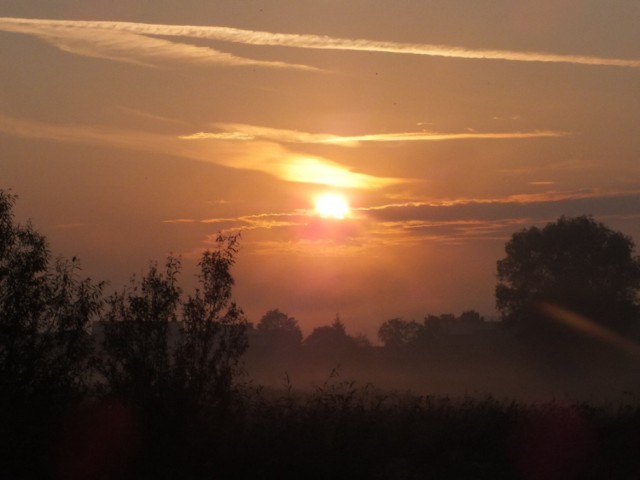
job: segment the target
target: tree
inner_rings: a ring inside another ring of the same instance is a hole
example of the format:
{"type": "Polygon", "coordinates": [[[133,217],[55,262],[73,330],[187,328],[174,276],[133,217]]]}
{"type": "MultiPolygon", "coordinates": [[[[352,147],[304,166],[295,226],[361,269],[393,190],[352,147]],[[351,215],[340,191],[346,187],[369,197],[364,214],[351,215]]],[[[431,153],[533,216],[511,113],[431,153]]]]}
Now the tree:
{"type": "Polygon", "coordinates": [[[467,326],[472,327],[478,327],[482,326],[485,322],[484,318],[475,310],[469,310],[461,313],[457,320],[461,323],[467,326]]]}
{"type": "MultiPolygon", "coordinates": [[[[155,263],[151,265],[147,274],[138,282],[134,276],[130,281],[130,285],[121,292],[114,293],[107,301],[108,307],[102,326],[104,331],[102,353],[97,360],[106,381],[111,394],[142,403],[161,399],[170,393],[175,364],[171,335],[175,338],[181,290],[178,286],[177,279],[180,269],[180,260],[169,256],[163,273],[155,263]]],[[[173,338],[173,344],[178,339],[173,338]]]]}
{"type": "Polygon", "coordinates": [[[587,215],[573,218],[564,217],[542,228],[532,227],[515,233],[505,246],[506,257],[497,262],[496,304],[506,324],[514,327],[522,338],[546,341],[557,340],[570,331],[549,318],[547,313],[550,307],[572,312],[611,330],[623,332],[629,329],[638,319],[639,306],[638,295],[640,288],[640,259],[634,256],[634,243],[628,236],[612,230],[587,215]]]}
{"type": "Polygon", "coordinates": [[[384,322],[380,327],[378,331],[378,337],[383,343],[385,347],[394,348],[398,348],[407,346],[413,343],[418,339],[422,326],[414,321],[407,321],[400,318],[394,318],[384,322]]]}
{"type": "Polygon", "coordinates": [[[80,264],[75,257],[70,261],[60,258],[53,262],[46,238],[34,230],[30,223],[23,225],[14,223],[12,210],[16,197],[0,189],[0,382],[3,399],[14,397],[48,399],[49,403],[55,395],[66,395],[83,390],[86,386],[88,375],[88,363],[92,348],[89,332],[90,323],[101,309],[103,284],[95,284],[89,279],[79,279],[80,264]]]}
{"type": "Polygon", "coordinates": [[[200,286],[193,296],[189,296],[184,304],[183,339],[177,350],[177,365],[181,383],[191,399],[199,406],[210,406],[228,400],[232,387],[233,380],[241,374],[240,359],[248,347],[247,329],[248,323],[243,312],[232,299],[232,288],[235,282],[230,272],[238,251],[239,235],[224,236],[220,234],[216,239],[217,249],[205,251],[199,263],[200,271],[199,277],[200,286]]]}
{"type": "Polygon", "coordinates": [[[323,326],[315,328],[309,336],[304,341],[305,345],[318,351],[329,353],[335,353],[347,350],[355,346],[355,340],[347,334],[345,326],[337,314],[335,318],[330,326],[323,326]]]}
{"type": "Polygon", "coordinates": [[[46,452],[62,416],[85,394],[90,376],[89,363],[93,345],[89,333],[90,324],[102,309],[102,285],[79,277],[80,264],[75,257],[70,260],[52,258],[46,238],[35,230],[30,223],[20,225],[14,221],[13,210],[16,197],[0,189],[0,426],[0,463],[4,478],[46,478],[46,452]]]}
{"type": "Polygon", "coordinates": [[[257,330],[265,339],[269,345],[280,348],[292,347],[296,347],[300,345],[302,340],[302,333],[296,319],[276,309],[267,311],[263,316],[257,326],[257,330]]]}
{"type": "Polygon", "coordinates": [[[184,300],[177,281],[181,266],[180,260],[168,257],[163,273],[154,263],[140,282],[133,279],[128,289],[109,298],[109,308],[104,320],[104,337],[101,370],[111,392],[142,405],[156,406],[173,400],[188,404],[189,408],[214,405],[226,399],[231,392],[233,380],[240,374],[239,360],[247,347],[246,320],[241,309],[231,300],[234,281],[231,271],[238,249],[238,236],[218,236],[216,250],[204,252],[198,264],[200,271],[198,276],[200,287],[184,300]]]}

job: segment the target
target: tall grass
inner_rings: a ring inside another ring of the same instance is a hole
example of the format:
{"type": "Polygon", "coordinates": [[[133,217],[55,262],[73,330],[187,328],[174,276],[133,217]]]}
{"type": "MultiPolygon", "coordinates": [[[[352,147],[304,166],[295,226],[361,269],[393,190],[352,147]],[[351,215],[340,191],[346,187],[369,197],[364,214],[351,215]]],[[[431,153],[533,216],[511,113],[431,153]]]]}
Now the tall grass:
{"type": "MultiPolygon", "coordinates": [[[[11,470],[22,474],[10,478],[101,479],[272,479],[289,478],[316,479],[569,479],[638,478],[640,467],[640,399],[628,395],[616,404],[572,403],[558,401],[528,403],[487,396],[436,396],[379,390],[371,385],[361,385],[334,374],[311,390],[300,391],[286,381],[281,389],[267,389],[246,384],[234,390],[232,401],[194,410],[178,403],[131,404],[115,397],[94,397],[72,407],[49,427],[29,421],[30,428],[51,428],[46,435],[34,430],[39,446],[35,449],[26,431],[15,450],[22,452],[23,468],[11,470]]],[[[3,444],[10,445],[9,430],[0,430],[3,444]]]]}

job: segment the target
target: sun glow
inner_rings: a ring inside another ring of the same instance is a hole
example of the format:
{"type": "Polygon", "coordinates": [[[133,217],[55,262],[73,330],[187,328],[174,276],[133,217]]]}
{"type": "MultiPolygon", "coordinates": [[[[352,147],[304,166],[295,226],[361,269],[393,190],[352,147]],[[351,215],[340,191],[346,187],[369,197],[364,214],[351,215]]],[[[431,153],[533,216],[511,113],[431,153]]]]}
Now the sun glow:
{"type": "Polygon", "coordinates": [[[317,197],[315,201],[315,209],[319,216],[325,218],[344,219],[349,213],[350,209],[347,201],[345,197],[339,194],[331,193],[326,193],[317,197]]]}

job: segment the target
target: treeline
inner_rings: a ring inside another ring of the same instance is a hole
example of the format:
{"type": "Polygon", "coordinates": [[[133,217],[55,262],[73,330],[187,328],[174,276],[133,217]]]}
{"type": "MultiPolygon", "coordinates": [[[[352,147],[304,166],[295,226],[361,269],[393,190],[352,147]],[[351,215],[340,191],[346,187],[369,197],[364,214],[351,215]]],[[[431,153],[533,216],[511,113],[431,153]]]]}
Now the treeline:
{"type": "MultiPolygon", "coordinates": [[[[506,361],[516,348],[516,342],[513,333],[500,328],[500,322],[488,322],[475,310],[466,311],[458,316],[451,314],[427,315],[422,322],[394,318],[382,323],[378,331],[379,343],[374,344],[364,335],[350,334],[345,324],[337,314],[332,324],[315,327],[305,339],[296,319],[278,309],[268,311],[256,324],[250,323],[247,331],[249,347],[245,357],[245,364],[252,379],[270,386],[282,384],[286,376],[293,377],[298,388],[304,388],[322,381],[331,370],[338,367],[341,374],[375,383],[381,387],[402,388],[402,384],[382,380],[395,374],[406,378],[418,372],[426,373],[437,364],[442,376],[446,370],[462,367],[468,369],[477,368],[480,361],[484,365],[506,361]]],[[[423,391],[428,385],[416,377],[414,385],[423,391]]]]}
{"type": "MultiPolygon", "coordinates": [[[[255,326],[250,322],[248,333],[253,345],[260,347],[268,344],[272,349],[290,350],[298,347],[331,351],[371,347],[372,343],[364,334],[352,335],[348,334],[344,323],[338,314],[331,324],[314,328],[308,337],[304,338],[297,320],[277,308],[267,312],[255,326]]],[[[393,349],[424,345],[435,342],[446,337],[457,336],[490,334],[500,332],[499,322],[487,322],[476,310],[469,310],[456,317],[454,314],[426,315],[422,323],[412,320],[405,320],[401,318],[393,318],[382,323],[378,330],[378,338],[386,348],[393,349]]]]}

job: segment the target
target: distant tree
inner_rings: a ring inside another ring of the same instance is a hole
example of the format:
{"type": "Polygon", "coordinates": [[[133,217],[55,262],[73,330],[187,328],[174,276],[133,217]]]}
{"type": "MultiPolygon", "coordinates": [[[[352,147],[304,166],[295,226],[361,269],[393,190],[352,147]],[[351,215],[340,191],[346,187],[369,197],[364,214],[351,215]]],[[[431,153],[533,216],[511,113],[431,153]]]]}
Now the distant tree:
{"type": "Polygon", "coordinates": [[[424,319],[423,327],[420,333],[420,341],[430,341],[442,335],[446,331],[446,327],[447,319],[443,315],[439,316],[431,314],[428,314],[424,319]]]}
{"type": "Polygon", "coordinates": [[[257,330],[265,339],[269,345],[276,347],[295,347],[300,345],[302,340],[302,333],[296,319],[291,317],[277,309],[267,311],[263,316],[257,326],[257,330]]]}
{"type": "Polygon", "coordinates": [[[355,346],[355,340],[346,333],[346,327],[337,314],[333,322],[330,326],[323,326],[315,328],[309,336],[305,339],[304,344],[308,347],[318,351],[322,351],[330,353],[347,350],[355,346]]]}
{"type": "Polygon", "coordinates": [[[532,227],[515,233],[505,246],[506,257],[497,262],[496,304],[505,323],[516,328],[519,335],[524,338],[548,341],[552,337],[560,339],[563,328],[554,321],[550,321],[547,313],[550,306],[576,313],[612,330],[625,331],[638,319],[638,293],[640,289],[640,259],[634,256],[634,243],[629,237],[612,230],[587,215],[573,218],[564,217],[542,228],[532,227]]]}
{"type": "Polygon", "coordinates": [[[372,347],[371,341],[369,339],[366,334],[361,333],[354,336],[352,336],[354,343],[357,348],[363,349],[367,349],[371,347],[372,347]]]}
{"type": "Polygon", "coordinates": [[[469,326],[481,326],[485,322],[484,318],[480,314],[480,313],[474,310],[463,311],[457,320],[462,323],[469,326]]]}
{"type": "Polygon", "coordinates": [[[392,348],[398,348],[407,346],[413,343],[417,340],[422,329],[421,325],[414,321],[407,321],[400,318],[394,318],[384,322],[380,327],[378,331],[378,337],[383,343],[385,347],[392,348]]]}

